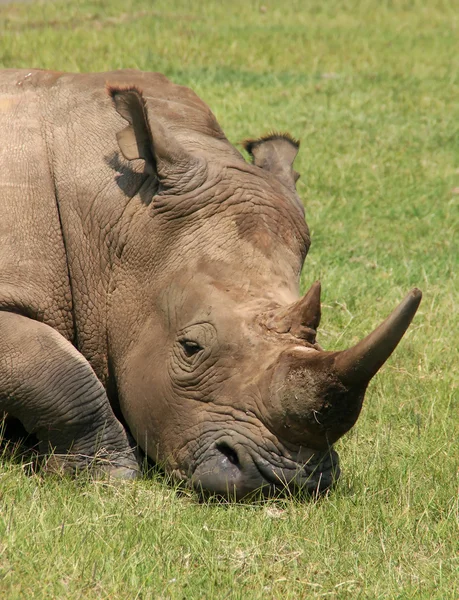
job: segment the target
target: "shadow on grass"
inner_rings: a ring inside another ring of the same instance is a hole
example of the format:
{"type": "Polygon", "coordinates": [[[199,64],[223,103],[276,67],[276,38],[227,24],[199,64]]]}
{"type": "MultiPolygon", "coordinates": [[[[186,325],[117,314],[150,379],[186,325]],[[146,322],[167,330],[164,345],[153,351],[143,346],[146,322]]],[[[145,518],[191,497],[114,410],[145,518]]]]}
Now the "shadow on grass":
{"type": "Polygon", "coordinates": [[[36,474],[40,469],[40,456],[38,444],[38,440],[35,435],[28,433],[23,426],[20,421],[8,415],[5,415],[0,418],[0,460],[3,462],[9,462],[21,466],[25,474],[30,475],[36,474]]]}

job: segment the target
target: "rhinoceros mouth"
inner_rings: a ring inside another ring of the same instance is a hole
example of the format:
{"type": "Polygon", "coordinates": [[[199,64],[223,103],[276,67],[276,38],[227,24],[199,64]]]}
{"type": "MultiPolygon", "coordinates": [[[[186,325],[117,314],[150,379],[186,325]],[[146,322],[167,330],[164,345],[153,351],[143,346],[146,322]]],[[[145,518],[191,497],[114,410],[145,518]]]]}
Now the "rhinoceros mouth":
{"type": "Polygon", "coordinates": [[[263,478],[278,490],[283,489],[290,491],[304,491],[310,493],[321,493],[327,490],[335,484],[340,475],[338,454],[331,449],[318,457],[311,458],[307,463],[297,463],[293,466],[288,466],[281,468],[274,466],[259,456],[253,458],[255,464],[263,478]]]}
{"type": "Polygon", "coordinates": [[[320,494],[331,488],[340,476],[338,454],[332,449],[321,452],[310,451],[302,453],[309,455],[307,459],[296,461],[285,455],[271,456],[265,451],[243,443],[234,436],[227,435],[208,445],[199,462],[188,479],[188,484],[199,491],[204,497],[215,496],[239,500],[258,493],[263,497],[277,496],[287,494],[320,494]]]}

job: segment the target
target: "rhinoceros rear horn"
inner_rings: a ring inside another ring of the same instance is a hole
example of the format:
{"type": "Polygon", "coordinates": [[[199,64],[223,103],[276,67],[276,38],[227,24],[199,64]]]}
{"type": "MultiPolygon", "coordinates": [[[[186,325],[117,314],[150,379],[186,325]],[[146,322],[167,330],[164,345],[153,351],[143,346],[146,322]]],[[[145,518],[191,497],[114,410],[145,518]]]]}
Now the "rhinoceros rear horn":
{"type": "Polygon", "coordinates": [[[305,340],[311,343],[315,343],[316,333],[320,322],[321,314],[321,285],[319,281],[316,281],[305,295],[305,296],[293,304],[274,312],[267,321],[266,326],[270,329],[282,333],[288,332],[292,335],[305,340]]]}
{"type": "Polygon", "coordinates": [[[161,181],[172,181],[180,179],[180,175],[188,173],[200,163],[199,159],[189,154],[160,122],[156,119],[150,119],[146,102],[140,90],[134,87],[123,88],[108,86],[108,91],[114,102],[116,110],[129,124],[126,128],[117,133],[117,140],[123,156],[128,160],[143,159],[145,163],[145,168],[147,172],[156,174],[161,181]]]}
{"type": "Polygon", "coordinates": [[[296,190],[296,182],[300,175],[292,169],[299,147],[299,141],[288,134],[270,133],[258,139],[248,139],[243,142],[243,147],[251,156],[255,165],[272,173],[284,185],[294,191],[296,190]]]}
{"type": "Polygon", "coordinates": [[[370,334],[350,349],[338,353],[335,359],[335,368],[339,378],[346,385],[350,386],[368,383],[390,356],[400,341],[411,322],[417,310],[423,294],[415,287],[384,322],[370,334]]]}

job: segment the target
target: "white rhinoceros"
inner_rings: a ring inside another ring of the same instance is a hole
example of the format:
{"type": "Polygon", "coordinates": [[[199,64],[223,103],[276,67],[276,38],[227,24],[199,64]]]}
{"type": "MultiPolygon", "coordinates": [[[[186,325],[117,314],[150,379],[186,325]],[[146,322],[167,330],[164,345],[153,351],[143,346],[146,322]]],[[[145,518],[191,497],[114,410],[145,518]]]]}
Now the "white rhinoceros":
{"type": "Polygon", "coordinates": [[[143,451],[175,476],[207,492],[240,498],[259,488],[267,495],[280,488],[326,490],[339,476],[338,458],[332,446],[356,422],[369,381],[394,350],[416,312],[422,294],[414,289],[381,326],[350,350],[326,353],[315,342],[320,316],[320,285],[315,283],[304,298],[299,299],[299,275],[311,242],[301,203],[295,189],[296,173],[291,169],[299,144],[288,135],[271,135],[245,142],[254,164],[248,164],[226,138],[209,108],[190,89],[172,84],[163,75],[128,70],[97,74],[68,74],[35,70],[7,70],[0,74],[0,410],[16,418],[38,438],[43,453],[53,451],[54,464],[71,471],[93,462],[114,475],[130,477],[139,471],[129,432],[143,451]]]}

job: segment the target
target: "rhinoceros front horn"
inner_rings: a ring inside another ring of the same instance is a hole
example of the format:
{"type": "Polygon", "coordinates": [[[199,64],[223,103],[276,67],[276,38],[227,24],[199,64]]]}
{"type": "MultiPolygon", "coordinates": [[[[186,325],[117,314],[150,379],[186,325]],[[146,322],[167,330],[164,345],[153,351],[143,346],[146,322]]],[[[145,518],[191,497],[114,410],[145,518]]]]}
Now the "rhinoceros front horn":
{"type": "Polygon", "coordinates": [[[390,356],[400,341],[411,322],[417,310],[423,295],[419,289],[414,288],[384,322],[370,334],[353,347],[337,354],[334,365],[339,379],[346,385],[350,387],[368,382],[377,372],[390,356]]]}
{"type": "MultiPolygon", "coordinates": [[[[293,442],[305,447],[323,448],[337,440],[353,426],[359,416],[366,388],[370,380],[389,357],[401,339],[412,320],[421,300],[421,292],[417,289],[413,289],[387,319],[369,335],[350,349],[338,352],[315,351],[309,348],[298,345],[282,353],[273,377],[273,391],[271,396],[273,427],[278,427],[281,435],[293,442]]],[[[299,311],[298,307],[307,300],[305,298],[285,309],[296,316],[299,311]]],[[[314,292],[310,292],[313,297],[317,295],[317,287],[314,292]]]]}

